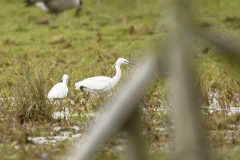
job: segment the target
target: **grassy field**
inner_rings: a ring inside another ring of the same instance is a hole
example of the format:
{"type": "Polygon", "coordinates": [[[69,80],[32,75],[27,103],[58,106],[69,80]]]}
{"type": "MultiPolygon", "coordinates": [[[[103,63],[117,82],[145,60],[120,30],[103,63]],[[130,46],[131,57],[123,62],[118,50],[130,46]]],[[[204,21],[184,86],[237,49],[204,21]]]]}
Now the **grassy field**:
{"type": "MultiPolygon", "coordinates": [[[[0,157],[7,160],[28,159],[39,159],[43,158],[52,159],[64,159],[67,152],[74,144],[78,137],[91,127],[91,123],[95,121],[95,117],[104,106],[98,97],[93,97],[86,108],[81,104],[82,94],[74,90],[74,83],[88,77],[102,75],[113,77],[115,73],[115,69],[111,67],[118,58],[122,57],[136,63],[140,59],[144,59],[151,49],[157,44],[162,44],[167,37],[169,28],[169,22],[166,18],[168,13],[164,4],[156,0],[145,1],[137,0],[130,1],[124,0],[116,2],[111,0],[86,0],[82,11],[78,17],[74,16],[74,9],[61,13],[56,18],[33,7],[25,7],[21,1],[7,0],[1,0],[0,21],[0,120],[0,157]],[[68,100],[73,103],[64,103],[70,110],[71,117],[67,119],[56,119],[51,116],[53,112],[58,111],[58,107],[47,100],[46,95],[54,84],[61,81],[61,76],[66,73],[70,78],[68,100]],[[34,137],[45,137],[47,141],[41,144],[33,140],[34,137]],[[56,136],[61,136],[67,133],[68,139],[56,140],[56,136]]],[[[221,109],[210,112],[209,109],[203,110],[204,123],[206,127],[206,142],[210,150],[210,154],[213,159],[227,159],[231,160],[240,159],[239,153],[240,137],[240,113],[228,114],[230,106],[240,108],[240,82],[239,65],[221,56],[220,52],[213,46],[199,38],[194,49],[195,61],[203,106],[208,106],[216,99],[221,109]]],[[[152,86],[143,99],[145,111],[141,113],[143,118],[143,131],[151,159],[170,159],[174,148],[172,120],[172,108],[168,101],[168,79],[160,78],[152,86]]],[[[218,31],[222,36],[231,35],[235,40],[240,42],[240,2],[234,0],[230,2],[226,0],[212,1],[200,0],[193,6],[195,15],[200,26],[204,26],[208,29],[218,31]]],[[[126,141],[127,135],[119,133],[109,141],[96,159],[125,159],[127,147],[126,141]]],[[[122,85],[130,75],[131,66],[122,65],[123,74],[121,80],[114,90],[107,94],[103,95],[103,100],[111,97],[122,85]]]]}

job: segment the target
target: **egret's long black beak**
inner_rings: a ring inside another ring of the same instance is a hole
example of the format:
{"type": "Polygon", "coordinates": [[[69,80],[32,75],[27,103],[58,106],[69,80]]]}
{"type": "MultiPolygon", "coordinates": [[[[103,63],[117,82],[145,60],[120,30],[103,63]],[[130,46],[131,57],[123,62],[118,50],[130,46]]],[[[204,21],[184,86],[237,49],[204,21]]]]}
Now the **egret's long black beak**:
{"type": "Polygon", "coordinates": [[[138,66],[138,65],[131,62],[126,62],[131,65],[138,66]]]}

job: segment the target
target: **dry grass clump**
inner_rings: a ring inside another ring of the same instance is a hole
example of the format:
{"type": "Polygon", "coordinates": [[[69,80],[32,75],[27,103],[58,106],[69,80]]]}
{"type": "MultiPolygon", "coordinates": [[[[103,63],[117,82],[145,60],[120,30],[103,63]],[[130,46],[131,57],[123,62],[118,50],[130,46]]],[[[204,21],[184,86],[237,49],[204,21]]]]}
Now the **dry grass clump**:
{"type": "Polygon", "coordinates": [[[14,86],[14,90],[12,90],[13,99],[12,97],[12,99],[15,103],[12,104],[13,109],[17,118],[20,122],[22,124],[27,121],[40,121],[44,120],[51,121],[52,119],[53,107],[49,100],[48,100],[46,96],[46,92],[45,83],[46,81],[43,76],[37,73],[32,73],[35,71],[31,71],[30,67],[26,67],[23,63],[22,70],[26,72],[22,75],[20,75],[16,78],[18,78],[17,82],[14,86]]]}

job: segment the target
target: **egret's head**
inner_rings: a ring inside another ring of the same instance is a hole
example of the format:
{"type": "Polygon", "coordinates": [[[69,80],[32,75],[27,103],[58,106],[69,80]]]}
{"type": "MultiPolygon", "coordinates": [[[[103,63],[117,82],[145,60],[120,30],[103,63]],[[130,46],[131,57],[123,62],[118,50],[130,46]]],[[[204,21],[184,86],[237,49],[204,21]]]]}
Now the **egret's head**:
{"type": "Polygon", "coordinates": [[[128,61],[129,60],[127,60],[123,58],[119,58],[116,63],[117,64],[122,65],[120,64],[124,64],[137,65],[133,63],[128,61]]]}
{"type": "Polygon", "coordinates": [[[66,74],[64,74],[62,78],[62,80],[66,82],[67,84],[69,80],[69,76],[66,74]]]}

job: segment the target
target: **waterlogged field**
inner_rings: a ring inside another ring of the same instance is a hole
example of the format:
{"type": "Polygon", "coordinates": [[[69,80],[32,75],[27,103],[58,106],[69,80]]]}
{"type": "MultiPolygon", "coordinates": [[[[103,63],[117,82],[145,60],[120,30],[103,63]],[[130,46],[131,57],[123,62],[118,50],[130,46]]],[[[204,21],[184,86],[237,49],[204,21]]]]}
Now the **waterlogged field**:
{"type": "MultiPolygon", "coordinates": [[[[93,0],[84,1],[83,9],[78,17],[74,16],[74,10],[69,10],[54,17],[33,7],[26,8],[21,1],[7,0],[0,1],[2,7],[0,11],[0,139],[0,158],[8,160],[29,159],[65,159],[67,153],[91,126],[96,119],[104,116],[103,111],[104,107],[108,106],[107,100],[115,94],[126,80],[131,77],[130,70],[137,69],[130,66],[122,65],[123,76],[114,90],[100,97],[92,96],[86,104],[82,102],[83,94],[74,90],[74,83],[88,77],[102,75],[113,77],[115,73],[115,69],[111,67],[118,58],[122,57],[138,64],[138,59],[143,60],[153,47],[157,44],[162,44],[167,37],[169,28],[168,12],[164,3],[154,0],[147,1],[135,0],[131,1],[93,0]],[[61,76],[66,73],[70,78],[68,98],[63,101],[63,105],[66,109],[65,118],[59,112],[60,103],[52,103],[45,97],[54,84],[61,81],[61,76]]],[[[240,81],[239,64],[223,57],[216,48],[200,38],[197,38],[197,44],[193,49],[195,59],[197,80],[200,88],[204,125],[206,129],[206,145],[210,151],[210,156],[214,159],[227,159],[231,160],[240,159],[240,113],[239,109],[240,91],[240,81]]],[[[172,123],[172,107],[168,100],[169,76],[157,80],[145,95],[141,103],[139,111],[142,118],[142,133],[150,159],[170,159],[174,153],[174,127],[172,123]]],[[[198,26],[211,30],[216,30],[223,36],[232,35],[235,41],[239,41],[240,31],[240,2],[234,0],[230,2],[226,0],[214,1],[199,0],[194,6],[194,14],[200,19],[196,20],[198,26]]],[[[110,139],[108,143],[102,149],[96,159],[126,159],[128,148],[127,133],[121,132],[110,139]]]]}

